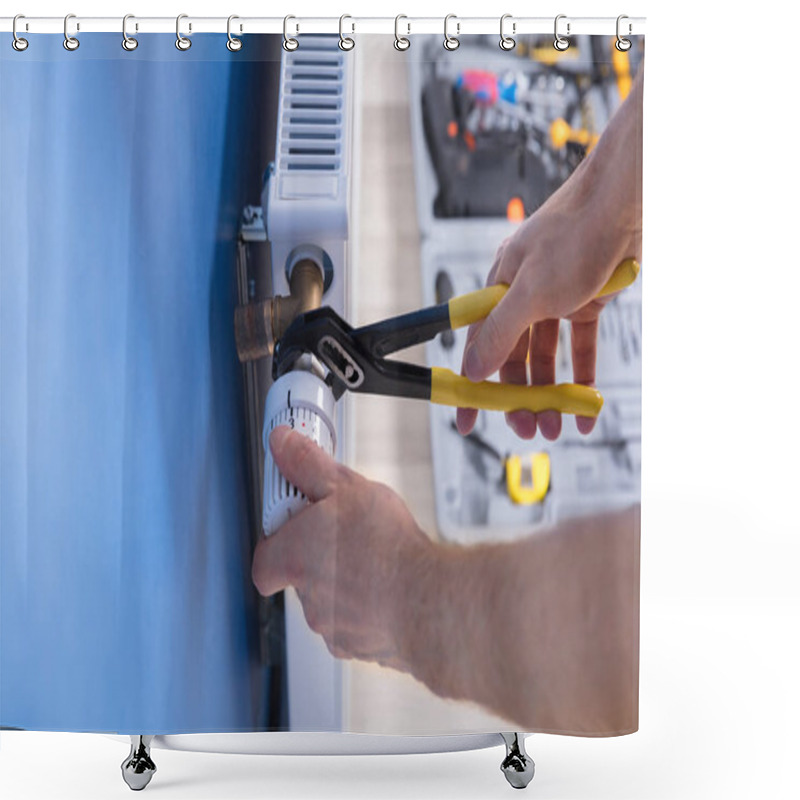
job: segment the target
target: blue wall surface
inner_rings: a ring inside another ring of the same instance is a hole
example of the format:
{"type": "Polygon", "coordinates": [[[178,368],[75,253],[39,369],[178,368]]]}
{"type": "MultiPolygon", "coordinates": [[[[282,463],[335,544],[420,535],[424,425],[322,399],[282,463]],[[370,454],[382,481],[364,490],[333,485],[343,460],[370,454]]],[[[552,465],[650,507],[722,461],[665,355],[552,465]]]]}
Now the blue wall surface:
{"type": "Polygon", "coordinates": [[[252,53],[229,54],[223,36],[197,36],[190,52],[177,52],[172,35],[142,36],[137,52],[124,52],[118,35],[86,34],[77,52],[65,52],[60,36],[29,36],[29,51],[0,50],[0,304],[0,725],[43,730],[112,731],[125,733],[250,730],[258,725],[260,681],[254,592],[250,579],[249,519],[240,370],[233,343],[236,223],[242,203],[257,202],[260,174],[267,162],[250,148],[259,108],[270,100],[258,91],[263,64],[252,53]]]}

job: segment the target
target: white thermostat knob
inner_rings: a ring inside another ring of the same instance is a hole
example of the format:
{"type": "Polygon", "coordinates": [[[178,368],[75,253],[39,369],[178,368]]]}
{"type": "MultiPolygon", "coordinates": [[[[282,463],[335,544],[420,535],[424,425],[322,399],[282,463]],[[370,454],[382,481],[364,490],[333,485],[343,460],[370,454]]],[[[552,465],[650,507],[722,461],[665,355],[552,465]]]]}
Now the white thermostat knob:
{"type": "Polygon", "coordinates": [[[269,436],[272,430],[280,425],[287,425],[313,441],[332,457],[335,453],[336,441],[334,423],[335,400],[331,388],[313,373],[303,370],[294,370],[277,379],[270,388],[267,395],[263,436],[265,459],[262,526],[266,536],[272,533],[307,504],[307,498],[280,473],[273,459],[269,446],[269,436]]]}

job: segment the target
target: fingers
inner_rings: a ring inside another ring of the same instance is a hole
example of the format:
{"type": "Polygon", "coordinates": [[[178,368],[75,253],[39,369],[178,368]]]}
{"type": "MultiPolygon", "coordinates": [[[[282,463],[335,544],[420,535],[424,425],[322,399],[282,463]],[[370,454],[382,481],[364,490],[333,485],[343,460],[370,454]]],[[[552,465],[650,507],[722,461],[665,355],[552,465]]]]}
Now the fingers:
{"type": "Polygon", "coordinates": [[[265,597],[289,587],[303,585],[309,571],[305,563],[305,558],[320,558],[318,548],[309,545],[309,538],[329,522],[323,518],[327,512],[319,505],[309,505],[281,526],[277,532],[260,539],[255,548],[251,572],[253,582],[260,593],[265,597]]]}
{"type": "MultiPolygon", "coordinates": [[[[536,319],[529,295],[524,286],[524,282],[517,273],[508,291],[493,310],[485,318],[477,331],[472,343],[465,351],[464,361],[466,376],[473,381],[484,380],[500,368],[507,360],[519,337],[536,319]]],[[[497,275],[498,281],[513,268],[505,266],[511,258],[511,249],[507,247],[497,275]]]]}
{"type": "MultiPolygon", "coordinates": [[[[477,420],[479,410],[468,408],[458,408],[456,414],[456,425],[460,435],[468,435],[472,430],[477,420]]],[[[493,263],[489,271],[485,285],[489,286],[495,283],[497,274],[501,264],[508,241],[508,238],[501,243],[497,249],[493,263]]],[[[465,356],[478,333],[483,321],[470,325],[469,327],[462,357],[461,375],[466,377],[465,356]]]]}
{"type": "MultiPolygon", "coordinates": [[[[527,364],[530,341],[530,330],[526,330],[520,337],[506,362],[500,369],[500,382],[524,385],[528,383],[527,370],[527,364]]],[[[526,439],[533,438],[537,428],[536,415],[530,411],[520,410],[505,414],[506,422],[519,437],[526,439]]]]}
{"type": "MultiPolygon", "coordinates": [[[[598,326],[599,320],[596,318],[590,321],[580,322],[572,322],[571,329],[571,346],[574,382],[591,386],[595,386],[598,326]]],[[[575,422],[580,433],[587,434],[592,431],[596,423],[596,418],[577,416],[575,422]]]]}
{"type": "Polygon", "coordinates": [[[493,285],[496,281],[496,277],[500,268],[508,242],[508,238],[498,246],[493,263],[489,271],[485,284],[487,286],[493,285]]]}
{"type": "Polygon", "coordinates": [[[315,504],[332,493],[337,478],[338,464],[310,439],[284,425],[276,428],[270,433],[269,444],[275,462],[282,475],[308,497],[312,504],[282,526],[279,531],[259,541],[255,550],[252,567],[252,578],[261,595],[268,596],[289,586],[298,586],[306,571],[304,561],[305,553],[315,551],[304,545],[308,532],[317,529],[323,522],[320,516],[323,512],[321,506],[315,504]]]}
{"type": "Polygon", "coordinates": [[[291,549],[291,543],[280,531],[270,536],[261,538],[255,549],[251,571],[251,576],[254,584],[261,595],[267,597],[295,584],[298,579],[297,565],[294,564],[291,549]]]}
{"type": "Polygon", "coordinates": [[[269,444],[276,464],[282,475],[308,497],[310,501],[315,502],[324,498],[331,492],[338,474],[338,465],[332,458],[310,439],[292,430],[283,424],[272,431],[269,438],[269,444]]]}
{"type": "Polygon", "coordinates": [[[456,413],[456,426],[459,433],[464,436],[470,433],[474,427],[478,416],[478,409],[464,408],[458,407],[456,413]]]}
{"type": "MultiPolygon", "coordinates": [[[[545,385],[555,383],[556,373],[556,357],[559,329],[559,319],[550,319],[536,323],[533,327],[531,336],[530,353],[531,385],[545,385]]],[[[561,413],[552,409],[537,413],[536,418],[538,428],[544,437],[550,440],[555,440],[560,435],[562,424],[561,413]]]]}
{"type": "MultiPolygon", "coordinates": [[[[458,431],[462,435],[466,435],[472,431],[477,420],[478,414],[478,409],[458,407],[456,414],[456,423],[458,431]]],[[[462,356],[461,376],[466,375],[464,357],[472,342],[477,334],[480,323],[475,323],[469,327],[463,355],[462,356]]]]}

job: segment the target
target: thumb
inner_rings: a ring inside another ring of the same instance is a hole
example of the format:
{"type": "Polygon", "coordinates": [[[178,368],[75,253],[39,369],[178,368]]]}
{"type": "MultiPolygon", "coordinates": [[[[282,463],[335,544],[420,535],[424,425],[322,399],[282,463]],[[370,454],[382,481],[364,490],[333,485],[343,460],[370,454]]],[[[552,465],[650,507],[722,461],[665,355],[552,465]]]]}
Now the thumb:
{"type": "Polygon", "coordinates": [[[319,501],[331,493],[335,484],[338,470],[338,463],[311,439],[291,429],[285,425],[280,425],[272,431],[269,438],[269,446],[276,464],[282,475],[313,502],[319,501]]]}
{"type": "Polygon", "coordinates": [[[479,326],[472,342],[468,345],[464,355],[464,372],[471,381],[485,380],[505,363],[521,336],[537,319],[527,298],[513,282],[509,290],[479,326]]]}

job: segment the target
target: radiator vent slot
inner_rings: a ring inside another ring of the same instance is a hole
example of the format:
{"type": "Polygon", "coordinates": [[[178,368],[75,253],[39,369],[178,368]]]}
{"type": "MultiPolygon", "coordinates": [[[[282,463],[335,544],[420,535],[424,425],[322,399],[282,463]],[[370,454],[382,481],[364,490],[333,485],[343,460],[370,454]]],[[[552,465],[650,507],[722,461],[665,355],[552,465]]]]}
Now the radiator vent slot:
{"type": "Polygon", "coordinates": [[[278,173],[301,173],[338,172],[342,169],[344,91],[346,54],[338,48],[338,36],[315,36],[303,35],[301,49],[284,55],[282,104],[276,167],[278,173]]]}

